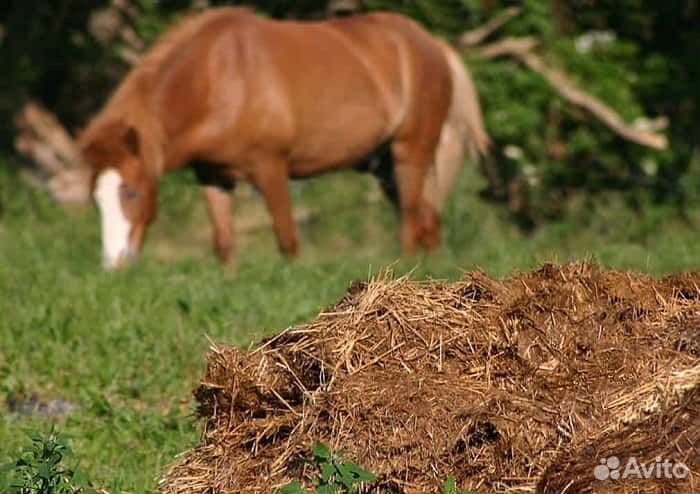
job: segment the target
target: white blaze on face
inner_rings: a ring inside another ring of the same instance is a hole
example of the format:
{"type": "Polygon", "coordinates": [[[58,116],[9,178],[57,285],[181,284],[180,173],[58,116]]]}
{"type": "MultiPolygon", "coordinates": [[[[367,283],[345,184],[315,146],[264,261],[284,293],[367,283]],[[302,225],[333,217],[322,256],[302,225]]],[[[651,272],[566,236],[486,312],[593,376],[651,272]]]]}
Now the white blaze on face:
{"type": "Polygon", "coordinates": [[[103,266],[108,269],[117,267],[122,259],[128,256],[130,250],[129,245],[129,237],[131,226],[123,211],[120,198],[120,187],[123,181],[118,171],[114,169],[107,169],[98,176],[95,187],[94,196],[101,214],[101,226],[103,250],[103,266]]]}

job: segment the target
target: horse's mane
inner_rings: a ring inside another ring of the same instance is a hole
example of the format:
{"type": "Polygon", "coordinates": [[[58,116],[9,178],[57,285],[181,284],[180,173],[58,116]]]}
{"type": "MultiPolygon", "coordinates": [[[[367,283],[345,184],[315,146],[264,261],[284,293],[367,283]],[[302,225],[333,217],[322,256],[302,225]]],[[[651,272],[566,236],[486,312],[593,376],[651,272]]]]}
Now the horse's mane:
{"type": "MultiPolygon", "coordinates": [[[[212,9],[199,13],[189,14],[178,21],[163,33],[132,70],[133,76],[140,72],[147,72],[159,68],[162,64],[180,44],[190,39],[198,33],[202,27],[213,21],[226,17],[238,16],[252,13],[252,9],[245,7],[221,7],[212,9]]],[[[132,74],[130,74],[123,84],[127,84],[132,74]]]]}
{"type": "Polygon", "coordinates": [[[138,124],[138,120],[143,116],[146,106],[141,96],[148,94],[148,86],[153,77],[177,49],[197,34],[207,25],[211,22],[225,17],[246,15],[252,13],[252,9],[245,7],[221,7],[208,10],[202,13],[188,14],[166,30],[136,63],[116,89],[102,109],[89,123],[80,136],[80,142],[89,141],[95,134],[99,132],[104,123],[119,120],[129,121],[137,120],[131,124],[138,124]]]}

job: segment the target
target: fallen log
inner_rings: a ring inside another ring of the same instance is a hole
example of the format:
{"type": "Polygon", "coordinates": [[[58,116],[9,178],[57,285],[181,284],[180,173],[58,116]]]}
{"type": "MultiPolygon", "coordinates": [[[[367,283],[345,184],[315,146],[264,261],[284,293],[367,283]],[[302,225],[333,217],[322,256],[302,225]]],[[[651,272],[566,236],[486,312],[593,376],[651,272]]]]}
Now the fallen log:
{"type": "Polygon", "coordinates": [[[77,146],[73,137],[60,122],[56,116],[35,102],[28,102],[15,117],[15,125],[17,132],[15,139],[15,148],[19,153],[27,158],[31,164],[25,171],[25,175],[31,183],[48,189],[58,203],[87,203],[90,198],[88,181],[89,177],[88,170],[83,166],[77,146]]]}

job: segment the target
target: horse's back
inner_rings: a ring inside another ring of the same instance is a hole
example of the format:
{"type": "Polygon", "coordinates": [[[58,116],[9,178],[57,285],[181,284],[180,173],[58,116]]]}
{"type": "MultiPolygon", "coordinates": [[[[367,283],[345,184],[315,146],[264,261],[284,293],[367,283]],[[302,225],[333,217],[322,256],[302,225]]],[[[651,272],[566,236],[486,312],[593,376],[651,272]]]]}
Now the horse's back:
{"type": "Polygon", "coordinates": [[[408,94],[409,107],[404,117],[403,125],[407,132],[413,132],[417,126],[421,125],[421,119],[435,120],[432,124],[435,128],[440,129],[447,113],[451,99],[452,89],[451,71],[440,42],[434,39],[422,26],[412,19],[402,15],[390,12],[377,12],[367,16],[375,18],[385,29],[397,33],[405,44],[403,54],[408,60],[403,69],[409,71],[407,90],[408,94]]]}
{"type": "Polygon", "coordinates": [[[220,162],[254,161],[248,150],[269,150],[286,156],[290,162],[292,174],[302,175],[355,162],[399,133],[421,132],[428,125],[439,128],[435,122],[444,120],[451,95],[449,68],[437,42],[415,22],[397,14],[373,13],[326,21],[301,22],[266,19],[235,8],[218,8],[209,12],[196,24],[189,39],[163,63],[157,97],[161,102],[158,107],[169,133],[180,137],[172,149],[191,148],[176,154],[220,162]]]}
{"type": "Polygon", "coordinates": [[[290,139],[290,157],[299,164],[299,173],[312,173],[317,166],[342,165],[356,161],[408,125],[413,125],[428,113],[436,115],[442,122],[450,97],[449,69],[436,42],[414,22],[394,14],[376,13],[329,21],[309,22],[294,22],[259,19],[249,32],[247,41],[257,52],[255,63],[249,65],[248,79],[258,81],[253,87],[266,88],[255,92],[274,104],[257,104],[278,113],[273,120],[286,123],[285,136],[290,139]]]}

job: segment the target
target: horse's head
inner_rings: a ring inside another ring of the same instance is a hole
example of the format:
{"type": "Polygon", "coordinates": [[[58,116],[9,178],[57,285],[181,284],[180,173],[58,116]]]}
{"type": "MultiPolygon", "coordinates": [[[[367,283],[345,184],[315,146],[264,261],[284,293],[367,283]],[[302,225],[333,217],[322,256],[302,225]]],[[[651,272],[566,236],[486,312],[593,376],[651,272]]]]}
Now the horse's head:
{"type": "Polygon", "coordinates": [[[119,122],[101,126],[98,132],[93,132],[84,142],[82,149],[82,157],[91,170],[91,190],[101,214],[101,227],[103,251],[103,264],[106,269],[112,269],[124,265],[139,252],[144,237],[145,229],[155,216],[157,199],[157,177],[145,159],[143,150],[144,144],[137,129],[119,122]]]}

